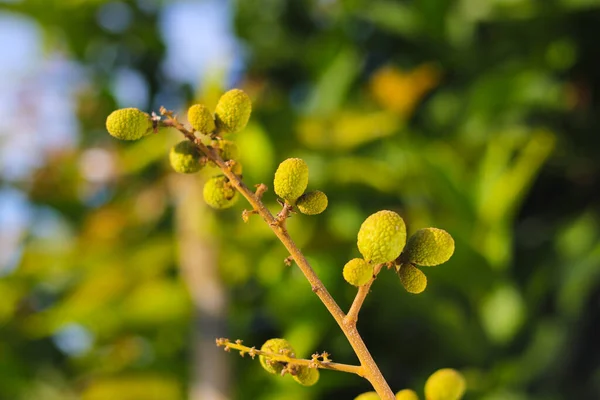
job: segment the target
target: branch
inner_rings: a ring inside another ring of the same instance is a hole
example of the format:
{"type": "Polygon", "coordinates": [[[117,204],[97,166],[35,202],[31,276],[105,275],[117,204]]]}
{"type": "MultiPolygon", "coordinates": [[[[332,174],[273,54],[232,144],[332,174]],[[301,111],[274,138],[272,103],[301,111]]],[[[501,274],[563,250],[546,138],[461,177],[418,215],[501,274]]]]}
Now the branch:
{"type": "Polygon", "coordinates": [[[281,226],[258,196],[247,187],[238,175],[234,174],[215,150],[205,144],[190,131],[177,121],[173,113],[161,108],[161,114],[165,116],[167,120],[159,122],[162,126],[173,127],[180,131],[187,139],[194,143],[201,152],[218,166],[229,180],[231,185],[239,191],[247,200],[256,212],[261,216],[288,251],[310,284],[313,291],[319,298],[333,317],[348,340],[364,369],[364,376],[371,384],[380,397],[384,400],[395,400],[394,394],[387,383],[357,330],[355,325],[347,325],[344,320],[346,316],[337,303],[332,297],[303,254],[289,235],[285,227],[281,226]]]}
{"type": "Polygon", "coordinates": [[[314,354],[311,359],[300,359],[296,358],[292,355],[275,353],[259,350],[254,347],[249,347],[242,345],[242,340],[237,340],[232,342],[225,338],[216,339],[216,346],[223,347],[226,352],[232,349],[239,350],[242,357],[247,354],[254,359],[256,355],[260,355],[275,361],[313,368],[317,368],[343,372],[352,373],[364,377],[364,367],[338,363],[330,361],[327,353],[319,354],[314,354]],[[319,358],[323,358],[322,362],[319,358]]]}
{"type": "Polygon", "coordinates": [[[350,326],[356,326],[358,319],[358,315],[363,304],[368,294],[373,283],[377,277],[382,268],[385,264],[379,264],[374,267],[373,276],[371,280],[364,285],[359,287],[358,291],[352,304],[345,318],[344,319],[344,323],[350,326]]]}

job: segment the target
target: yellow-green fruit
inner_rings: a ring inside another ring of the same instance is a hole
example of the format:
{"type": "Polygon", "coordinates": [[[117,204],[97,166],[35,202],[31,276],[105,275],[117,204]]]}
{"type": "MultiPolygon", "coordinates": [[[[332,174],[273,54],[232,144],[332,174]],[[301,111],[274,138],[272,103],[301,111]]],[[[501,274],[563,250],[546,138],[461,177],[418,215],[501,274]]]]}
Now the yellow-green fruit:
{"type": "Polygon", "coordinates": [[[241,90],[237,89],[234,89],[227,92],[220,98],[215,110],[215,117],[217,125],[220,131],[227,133],[233,133],[238,132],[246,126],[251,113],[251,101],[247,94],[241,90]]]}
{"type": "Polygon", "coordinates": [[[343,269],[343,275],[345,280],[349,283],[355,286],[361,286],[367,283],[373,276],[373,266],[362,259],[356,258],[351,260],[346,263],[343,269]]]}
{"type": "Polygon", "coordinates": [[[328,203],[328,199],[325,193],[317,190],[317,191],[308,192],[299,197],[296,203],[298,210],[302,213],[308,215],[316,215],[322,213],[327,207],[328,203]]]}
{"type": "Polygon", "coordinates": [[[419,398],[417,394],[412,390],[408,389],[404,389],[396,393],[395,398],[396,396],[396,400],[419,400],[419,398]]]}
{"type": "Polygon", "coordinates": [[[277,195],[288,202],[293,203],[304,193],[308,184],[308,167],[304,160],[297,158],[290,158],[281,163],[275,173],[274,184],[274,190],[277,195]]]}
{"type": "Polygon", "coordinates": [[[226,177],[221,175],[222,176],[217,176],[210,179],[205,183],[203,191],[203,196],[206,203],[210,206],[216,209],[225,209],[234,205],[238,198],[238,194],[234,187],[231,185],[226,177]]]}
{"type": "Polygon", "coordinates": [[[296,375],[293,375],[293,379],[297,382],[305,386],[311,386],[315,384],[319,380],[320,374],[318,368],[311,368],[304,366],[300,366],[296,375]]]}
{"type": "Polygon", "coordinates": [[[106,127],[108,131],[112,136],[122,140],[137,140],[141,138],[152,131],[152,122],[149,115],[136,108],[127,108],[114,111],[106,118],[106,127]]]}
{"type": "Polygon", "coordinates": [[[433,373],[428,379],[425,384],[425,394],[426,400],[457,400],[461,399],[465,392],[466,388],[466,383],[464,378],[457,370],[447,368],[445,369],[441,369],[433,373]]]}
{"type": "Polygon", "coordinates": [[[202,104],[195,104],[190,107],[187,114],[188,120],[193,129],[196,131],[206,134],[213,132],[216,128],[213,115],[207,107],[202,104]]]}
{"type": "Polygon", "coordinates": [[[408,263],[400,266],[398,273],[401,282],[404,287],[409,293],[418,294],[424,291],[427,285],[427,279],[424,273],[419,269],[408,263]]]}
{"type": "Polygon", "coordinates": [[[221,151],[221,156],[224,161],[230,160],[235,160],[239,158],[239,148],[235,142],[228,140],[221,140],[218,145],[221,151]]]}
{"type": "Polygon", "coordinates": [[[449,260],[454,251],[455,245],[452,236],[447,232],[441,229],[433,228],[426,228],[416,231],[408,240],[402,256],[402,260],[418,265],[425,266],[435,266],[443,263],[449,260]]]}
{"type": "Polygon", "coordinates": [[[193,143],[187,140],[184,140],[171,148],[169,156],[171,165],[176,172],[187,174],[198,172],[203,167],[200,161],[201,157],[199,150],[195,147],[193,143]]]}
{"type": "Polygon", "coordinates": [[[356,397],[355,398],[354,400],[380,400],[380,398],[377,394],[376,392],[372,391],[371,392],[367,392],[363,393],[356,397]]]}
{"type": "MultiPolygon", "coordinates": [[[[263,351],[278,354],[283,354],[289,352],[291,357],[295,352],[291,345],[285,339],[277,338],[266,340],[266,342],[262,346],[260,350],[263,351]]],[[[280,374],[285,365],[284,363],[278,362],[267,362],[267,357],[261,355],[259,358],[260,363],[264,369],[270,373],[275,374],[280,374]]]]}
{"type": "Polygon", "coordinates": [[[360,252],[367,261],[374,263],[386,263],[394,260],[399,256],[403,249],[406,242],[406,227],[404,221],[397,213],[387,210],[383,210],[371,215],[362,224],[359,231],[357,244],[360,252]]]}

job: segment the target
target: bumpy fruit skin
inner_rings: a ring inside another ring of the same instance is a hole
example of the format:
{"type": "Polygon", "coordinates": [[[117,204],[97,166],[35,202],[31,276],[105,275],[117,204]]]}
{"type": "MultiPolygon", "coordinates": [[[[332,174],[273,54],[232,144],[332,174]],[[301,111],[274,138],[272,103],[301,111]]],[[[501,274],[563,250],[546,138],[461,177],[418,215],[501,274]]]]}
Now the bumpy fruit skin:
{"type": "Polygon", "coordinates": [[[427,285],[427,279],[424,273],[419,269],[415,267],[411,264],[402,264],[398,272],[399,277],[402,284],[407,292],[414,294],[418,294],[424,291],[427,285]]]}
{"type": "MultiPolygon", "coordinates": [[[[266,342],[262,346],[260,350],[262,351],[274,353],[278,354],[282,354],[288,351],[292,356],[295,352],[291,345],[285,339],[277,338],[266,340],[266,342]]],[[[284,363],[277,362],[267,363],[267,358],[263,356],[259,356],[259,360],[263,368],[268,372],[272,374],[280,374],[284,367],[284,363]]]]}
{"type": "Polygon", "coordinates": [[[235,142],[228,140],[221,140],[218,145],[221,151],[221,156],[224,161],[230,160],[235,160],[239,158],[239,148],[235,142]]]}
{"type": "Polygon", "coordinates": [[[293,375],[293,379],[297,382],[304,386],[311,386],[317,383],[319,379],[320,375],[318,368],[311,368],[304,366],[300,366],[296,375],[293,375]]]}
{"type": "Polygon", "coordinates": [[[428,379],[425,384],[425,394],[426,400],[457,400],[461,399],[465,392],[466,388],[466,383],[464,378],[457,370],[447,368],[445,369],[441,369],[433,373],[428,379]]]}
{"type": "Polygon", "coordinates": [[[453,253],[455,248],[455,244],[451,235],[447,232],[441,229],[435,228],[426,228],[417,231],[409,238],[401,258],[404,261],[423,266],[435,266],[443,263],[449,260],[453,253]]]}
{"type": "Polygon", "coordinates": [[[198,172],[203,167],[200,161],[201,155],[197,148],[188,140],[184,140],[171,148],[169,156],[171,165],[176,172],[186,174],[198,172]]]}
{"type": "Polygon", "coordinates": [[[196,104],[191,106],[188,110],[188,120],[190,124],[194,130],[205,134],[212,133],[216,128],[213,116],[209,109],[205,106],[201,104],[196,104]]]}
{"type": "Polygon", "coordinates": [[[328,203],[328,199],[325,193],[317,190],[317,191],[308,192],[299,197],[296,203],[298,210],[302,213],[308,215],[316,215],[322,213],[327,207],[328,203]]]}
{"type": "Polygon", "coordinates": [[[356,258],[351,260],[346,263],[343,269],[343,275],[345,280],[349,283],[354,286],[361,286],[367,283],[373,276],[373,266],[362,259],[356,258]]]}
{"type": "Polygon", "coordinates": [[[308,177],[309,173],[307,164],[301,158],[290,158],[281,163],[275,173],[274,184],[274,190],[277,195],[288,202],[293,203],[304,193],[308,184],[308,177]]]}
{"type": "Polygon", "coordinates": [[[372,391],[368,392],[363,393],[356,397],[355,398],[354,400],[380,400],[380,398],[377,394],[376,392],[372,391]]]}
{"type": "Polygon", "coordinates": [[[396,396],[396,400],[419,400],[419,398],[417,394],[412,390],[408,389],[404,389],[396,393],[395,398],[396,396]]]}
{"type": "Polygon", "coordinates": [[[246,93],[238,89],[234,89],[227,92],[220,98],[215,110],[215,114],[216,124],[219,130],[225,133],[233,133],[238,132],[246,126],[250,116],[252,107],[250,99],[246,93]]]}
{"type": "Polygon", "coordinates": [[[225,176],[220,175],[210,179],[205,183],[203,191],[203,196],[206,203],[210,206],[216,209],[225,209],[234,205],[237,201],[238,197],[238,193],[225,176]]]}
{"type": "Polygon", "coordinates": [[[152,122],[149,115],[136,108],[124,108],[112,112],[106,119],[106,127],[108,131],[112,136],[122,140],[137,140],[141,138],[152,131],[152,122]]]}
{"type": "Polygon", "coordinates": [[[403,220],[397,213],[387,210],[383,210],[369,216],[363,223],[359,231],[357,244],[360,252],[367,261],[374,263],[386,263],[394,260],[399,256],[403,249],[406,242],[406,227],[403,220]]]}

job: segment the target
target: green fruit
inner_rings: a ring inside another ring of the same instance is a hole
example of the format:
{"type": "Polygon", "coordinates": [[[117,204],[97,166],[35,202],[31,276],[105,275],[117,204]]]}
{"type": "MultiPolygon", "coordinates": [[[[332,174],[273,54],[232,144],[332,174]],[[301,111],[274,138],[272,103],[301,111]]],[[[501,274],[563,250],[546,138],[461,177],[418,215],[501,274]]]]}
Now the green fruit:
{"type": "Polygon", "coordinates": [[[383,210],[371,215],[363,223],[359,231],[357,244],[359,249],[365,260],[374,263],[385,263],[395,260],[400,254],[406,242],[406,229],[404,221],[397,213],[387,210],[383,210]]]}
{"type": "Polygon", "coordinates": [[[225,176],[221,175],[210,179],[205,183],[203,191],[203,196],[206,203],[210,206],[216,209],[225,209],[231,207],[237,202],[238,196],[237,190],[233,187],[225,176]]]}
{"type": "Polygon", "coordinates": [[[184,140],[171,148],[169,157],[171,165],[176,172],[187,174],[198,172],[202,168],[201,157],[201,153],[193,143],[188,140],[184,140]]]}
{"type": "Polygon", "coordinates": [[[153,125],[149,115],[136,108],[124,108],[112,112],[106,119],[106,127],[108,131],[112,136],[122,140],[138,140],[147,134],[152,132],[153,125]]]}
{"type": "MultiPolygon", "coordinates": [[[[290,353],[290,356],[293,357],[295,352],[291,345],[285,339],[277,338],[266,340],[262,346],[260,350],[263,351],[277,354],[281,354],[290,353]]],[[[272,374],[280,374],[286,364],[281,362],[271,361],[267,362],[268,358],[264,356],[260,355],[259,358],[260,363],[264,369],[268,372],[272,374]]]]}
{"type": "Polygon", "coordinates": [[[239,148],[235,142],[228,140],[221,140],[218,144],[221,151],[221,158],[226,161],[229,160],[235,160],[239,158],[239,148]]]}
{"type": "Polygon", "coordinates": [[[188,120],[193,129],[204,134],[208,134],[213,132],[216,128],[213,116],[209,109],[202,104],[196,104],[191,106],[188,110],[188,120]]]}
{"type": "Polygon", "coordinates": [[[356,258],[351,260],[346,263],[343,269],[343,275],[345,280],[352,285],[357,286],[361,286],[369,282],[373,276],[373,266],[362,259],[356,258]]]}
{"type": "Polygon", "coordinates": [[[250,99],[246,93],[238,89],[234,89],[225,93],[220,99],[215,110],[215,117],[217,126],[219,130],[225,133],[233,133],[238,132],[246,126],[250,116],[252,107],[250,99]]]}
{"type": "Polygon", "coordinates": [[[454,251],[455,245],[452,236],[447,232],[441,229],[433,228],[426,228],[417,231],[409,238],[401,258],[403,261],[422,266],[435,266],[443,263],[449,260],[454,251]]]}
{"type": "Polygon", "coordinates": [[[317,190],[317,191],[308,192],[299,197],[296,203],[298,210],[302,213],[308,215],[316,215],[322,213],[327,207],[328,203],[328,199],[325,193],[317,190]]]}
{"type": "Polygon", "coordinates": [[[447,368],[445,369],[441,369],[433,373],[427,380],[425,384],[425,394],[426,400],[457,400],[461,399],[465,392],[466,388],[466,383],[464,378],[457,370],[447,368]]]}
{"type": "Polygon", "coordinates": [[[297,158],[290,158],[281,163],[275,173],[274,184],[275,193],[280,197],[290,203],[294,203],[304,192],[308,184],[308,167],[304,160],[297,158]]]}
{"type": "Polygon", "coordinates": [[[408,264],[401,264],[398,273],[401,282],[405,289],[410,293],[414,294],[418,294],[424,291],[427,285],[427,279],[424,273],[419,269],[415,267],[411,264],[407,263],[408,264]]]}
{"type": "Polygon", "coordinates": [[[380,400],[380,398],[377,394],[376,392],[372,391],[368,392],[366,392],[361,394],[354,399],[355,400],[380,400]]]}
{"type": "Polygon", "coordinates": [[[320,375],[318,368],[312,368],[305,366],[300,366],[296,375],[292,375],[293,379],[297,382],[304,386],[311,386],[317,383],[319,379],[320,375]]]}
{"type": "Polygon", "coordinates": [[[396,396],[396,400],[419,400],[419,398],[417,394],[412,390],[408,389],[404,389],[396,393],[395,398],[396,396]]]}

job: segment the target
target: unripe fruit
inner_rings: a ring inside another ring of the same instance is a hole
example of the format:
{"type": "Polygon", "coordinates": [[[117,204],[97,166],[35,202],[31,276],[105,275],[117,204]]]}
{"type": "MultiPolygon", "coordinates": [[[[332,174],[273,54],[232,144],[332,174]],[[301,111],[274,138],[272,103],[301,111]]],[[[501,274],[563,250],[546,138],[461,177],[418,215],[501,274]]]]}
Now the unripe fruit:
{"type": "Polygon", "coordinates": [[[302,213],[308,215],[316,215],[322,213],[327,207],[328,203],[328,199],[325,193],[317,190],[317,191],[308,192],[299,197],[296,203],[298,210],[302,213]]]}
{"type": "Polygon", "coordinates": [[[410,293],[414,294],[418,294],[424,291],[427,285],[427,279],[424,273],[419,269],[415,267],[412,264],[408,263],[406,264],[401,264],[398,273],[401,282],[405,289],[410,293]]]}
{"type": "Polygon", "coordinates": [[[203,166],[200,161],[201,157],[201,154],[194,144],[188,140],[184,140],[171,148],[169,156],[171,165],[176,172],[187,174],[198,172],[203,166]]]}
{"type": "Polygon", "coordinates": [[[466,383],[464,378],[457,370],[447,368],[445,369],[441,369],[433,373],[428,379],[425,384],[425,394],[426,400],[457,400],[461,399],[465,392],[466,388],[466,383]]]}
{"type": "Polygon", "coordinates": [[[403,261],[422,266],[435,266],[443,263],[449,260],[454,251],[455,245],[452,236],[447,232],[441,229],[433,228],[426,228],[417,231],[409,238],[401,258],[403,261]]]}
{"type": "Polygon", "coordinates": [[[373,266],[362,259],[356,258],[351,260],[346,263],[343,269],[343,275],[345,280],[349,283],[355,286],[361,286],[367,283],[373,276],[373,266]]]}
{"type": "Polygon", "coordinates": [[[275,173],[274,182],[274,190],[277,195],[290,203],[294,203],[304,192],[308,184],[308,167],[304,160],[297,158],[290,158],[281,163],[275,173]]]}
{"type": "Polygon", "coordinates": [[[380,398],[377,394],[376,392],[372,391],[368,392],[363,393],[356,397],[355,398],[354,400],[380,400],[380,398]]]}
{"type": "Polygon", "coordinates": [[[300,366],[296,375],[292,375],[293,379],[297,382],[304,386],[311,386],[315,384],[319,380],[320,374],[318,368],[312,368],[305,366],[300,366]]]}
{"type": "Polygon", "coordinates": [[[221,158],[226,161],[229,160],[235,160],[239,158],[239,148],[235,142],[228,140],[222,140],[218,143],[221,153],[221,158]]]}
{"type": "Polygon", "coordinates": [[[187,114],[188,120],[190,124],[194,130],[205,134],[212,133],[216,128],[213,116],[209,109],[202,104],[195,104],[190,107],[187,114]]]}
{"type": "Polygon", "coordinates": [[[238,198],[238,193],[225,176],[220,175],[210,179],[205,183],[203,191],[203,196],[206,203],[210,206],[216,209],[225,209],[234,205],[238,198]]]}
{"type": "Polygon", "coordinates": [[[227,133],[234,133],[240,131],[247,125],[251,112],[251,101],[247,94],[241,90],[237,89],[234,89],[227,92],[220,98],[215,110],[215,117],[217,126],[220,131],[227,133]]]}
{"type": "Polygon", "coordinates": [[[106,127],[108,131],[112,136],[122,140],[137,140],[141,138],[152,131],[153,128],[151,119],[149,115],[136,108],[124,108],[112,112],[106,119],[106,127]]]}
{"type": "MultiPolygon", "coordinates": [[[[290,356],[294,357],[294,350],[290,344],[285,339],[277,338],[266,340],[262,346],[260,350],[263,351],[277,354],[281,354],[290,353],[290,356]]],[[[267,362],[268,358],[264,356],[260,355],[259,360],[263,368],[268,372],[272,374],[280,374],[286,364],[281,362],[271,361],[267,362]]]]}
{"type": "Polygon", "coordinates": [[[359,249],[365,260],[374,263],[385,263],[395,260],[400,254],[406,242],[406,229],[404,221],[397,213],[387,210],[383,210],[371,215],[363,223],[359,231],[357,244],[359,249]]]}
{"type": "Polygon", "coordinates": [[[396,396],[396,400],[419,400],[419,398],[417,394],[412,390],[408,389],[404,389],[396,393],[395,398],[396,396]]]}

